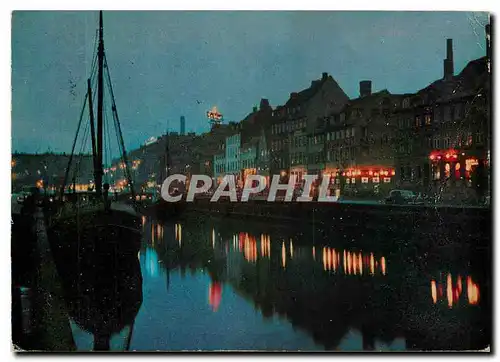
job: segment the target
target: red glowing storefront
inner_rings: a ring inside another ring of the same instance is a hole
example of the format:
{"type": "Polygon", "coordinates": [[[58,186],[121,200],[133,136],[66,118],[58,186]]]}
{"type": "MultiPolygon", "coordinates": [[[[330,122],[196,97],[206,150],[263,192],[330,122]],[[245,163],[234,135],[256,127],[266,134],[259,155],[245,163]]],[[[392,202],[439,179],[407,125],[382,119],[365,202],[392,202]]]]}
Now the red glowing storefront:
{"type": "Polygon", "coordinates": [[[460,152],[454,149],[447,150],[434,150],[429,154],[431,180],[436,181],[440,180],[451,181],[464,181],[470,184],[471,177],[475,167],[479,164],[479,159],[475,156],[469,155],[465,152],[460,152]]]}
{"type": "Polygon", "coordinates": [[[383,166],[359,166],[359,167],[342,170],[337,169],[327,170],[323,171],[323,176],[331,176],[330,182],[333,188],[338,188],[347,190],[368,191],[373,191],[382,187],[383,189],[386,185],[389,188],[393,187],[395,175],[395,171],[394,168],[383,166]]]}

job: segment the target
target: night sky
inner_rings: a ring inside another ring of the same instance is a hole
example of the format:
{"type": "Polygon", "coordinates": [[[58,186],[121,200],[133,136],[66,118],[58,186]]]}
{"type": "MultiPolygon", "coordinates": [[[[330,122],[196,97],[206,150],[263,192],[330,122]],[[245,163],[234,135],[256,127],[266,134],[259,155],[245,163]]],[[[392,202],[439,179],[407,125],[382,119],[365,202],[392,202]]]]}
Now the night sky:
{"type": "MultiPolygon", "coordinates": [[[[358,97],[358,81],[365,79],[373,80],[373,91],[387,89],[393,93],[413,92],[442,77],[446,38],[453,38],[456,74],[471,60],[485,55],[484,26],[488,19],[485,13],[441,12],[142,12],[104,12],[104,40],[127,149],[136,148],[148,138],[165,133],[168,124],[171,131],[179,131],[179,116],[186,116],[186,130],[200,133],[210,129],[204,113],[216,104],[227,121],[240,121],[264,96],[274,106],[285,103],[290,93],[307,87],[324,72],[331,74],[350,97],[358,97]]],[[[14,12],[12,26],[12,150],[26,152],[69,152],[76,128],[91,62],[98,19],[98,12],[14,12]]]]}

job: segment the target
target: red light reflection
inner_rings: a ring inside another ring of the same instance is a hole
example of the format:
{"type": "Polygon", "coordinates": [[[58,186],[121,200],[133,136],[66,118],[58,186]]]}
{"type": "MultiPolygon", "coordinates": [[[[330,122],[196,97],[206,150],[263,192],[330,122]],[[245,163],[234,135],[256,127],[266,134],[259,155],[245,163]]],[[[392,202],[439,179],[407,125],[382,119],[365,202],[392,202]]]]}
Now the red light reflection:
{"type": "MultiPolygon", "coordinates": [[[[455,282],[452,274],[448,273],[445,281],[440,282],[433,279],[431,281],[431,297],[434,305],[436,304],[442,299],[446,298],[447,305],[450,309],[459,304],[463,299],[465,302],[465,293],[463,296],[463,287],[461,275],[458,275],[455,282]],[[444,292],[444,288],[446,288],[446,295],[444,292]]],[[[466,294],[467,292],[466,300],[469,305],[475,305],[479,303],[480,293],[478,284],[474,282],[470,276],[466,276],[466,294]]]]}

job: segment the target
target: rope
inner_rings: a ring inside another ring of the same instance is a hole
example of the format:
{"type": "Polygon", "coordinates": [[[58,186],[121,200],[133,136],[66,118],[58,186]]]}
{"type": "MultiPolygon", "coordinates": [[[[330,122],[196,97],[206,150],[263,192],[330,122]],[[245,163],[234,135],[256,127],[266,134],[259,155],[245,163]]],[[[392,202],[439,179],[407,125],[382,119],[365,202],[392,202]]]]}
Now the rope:
{"type": "Polygon", "coordinates": [[[120,124],[119,120],[113,91],[112,86],[110,74],[106,56],[104,54],[104,59],[107,77],[107,82],[109,90],[111,96],[112,106],[112,110],[115,127],[116,132],[119,137],[119,147],[121,154],[121,158],[125,165],[125,170],[126,176],[128,181],[133,202],[135,208],[135,193],[131,176],[130,171],[128,165],[128,161],[127,157],[120,124]]]}
{"type": "Polygon", "coordinates": [[[85,110],[86,103],[88,98],[88,91],[85,96],[79,120],[76,134],[74,139],[70,156],[67,167],[66,169],[64,178],[63,183],[61,186],[60,195],[60,201],[62,202],[63,197],[64,193],[64,189],[66,185],[70,170],[71,165],[73,160],[74,151],[76,146],[76,144],[80,130],[84,112],[85,110]]]}

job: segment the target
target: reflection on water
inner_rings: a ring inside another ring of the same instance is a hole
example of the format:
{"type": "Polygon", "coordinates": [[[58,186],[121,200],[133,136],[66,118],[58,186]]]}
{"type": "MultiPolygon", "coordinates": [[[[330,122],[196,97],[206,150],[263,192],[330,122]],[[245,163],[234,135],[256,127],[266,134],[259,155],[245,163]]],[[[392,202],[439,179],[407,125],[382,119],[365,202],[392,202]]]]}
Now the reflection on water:
{"type": "Polygon", "coordinates": [[[222,284],[218,282],[211,282],[209,288],[209,304],[214,312],[218,310],[222,297],[222,284]]]}
{"type": "MultiPolygon", "coordinates": [[[[480,283],[469,274],[443,274],[438,279],[432,275],[437,266],[422,262],[422,256],[414,263],[399,254],[407,252],[402,248],[392,252],[373,242],[372,250],[362,250],[353,243],[351,247],[335,247],[328,238],[310,245],[311,238],[299,233],[272,230],[230,225],[182,223],[160,225],[152,220],[151,228],[154,232],[142,253],[141,264],[146,273],[152,277],[175,275],[194,281],[186,289],[191,296],[198,289],[208,291],[208,309],[220,316],[224,315],[224,321],[202,323],[205,318],[195,310],[190,310],[204,327],[223,328],[238,323],[238,310],[251,307],[259,313],[239,328],[249,333],[249,327],[255,339],[247,339],[246,349],[267,349],[260,338],[272,338],[278,349],[297,336],[299,330],[307,332],[308,337],[303,336],[290,349],[401,349],[481,348],[490,335],[482,330],[474,331],[472,327],[487,321],[488,311],[481,308],[462,313],[466,306],[481,306],[479,295],[480,283]],[[280,324],[293,327],[277,335],[271,334],[272,327],[263,321],[279,317],[280,324]],[[436,333],[450,334],[449,328],[456,328],[456,338],[451,340],[437,338],[436,333]],[[420,285],[431,283],[431,298],[420,292],[420,285]],[[438,312],[431,307],[441,301],[450,307],[438,312]],[[437,327],[432,323],[421,323],[437,319],[442,321],[443,326],[437,327]],[[452,314],[446,310],[458,305],[463,306],[452,314]],[[197,275],[208,276],[206,284],[198,279],[197,275]],[[433,336],[428,342],[422,335],[433,336]],[[191,271],[190,277],[185,270],[191,271]]],[[[154,291],[149,296],[156,307],[150,312],[165,323],[171,323],[162,317],[161,300],[154,291]]],[[[218,341],[205,348],[235,349],[228,334],[224,334],[218,341]]],[[[181,304],[188,302],[170,289],[166,298],[179,298],[181,304]]],[[[194,339],[182,343],[183,348],[198,348],[194,339]]],[[[469,264],[468,260],[458,260],[457,266],[469,264]]],[[[171,328],[191,328],[183,323],[171,328]]],[[[160,333],[155,338],[163,338],[160,333]]]]}
{"type": "MultiPolygon", "coordinates": [[[[343,274],[352,275],[363,275],[363,271],[365,268],[365,275],[375,275],[375,270],[379,270],[382,275],[386,275],[386,264],[385,257],[381,255],[380,259],[375,259],[374,254],[372,253],[364,253],[360,251],[351,251],[347,250],[337,251],[333,248],[325,247],[323,249],[323,269],[326,271],[332,271],[335,273],[341,270],[343,274]]],[[[313,260],[315,256],[315,247],[313,247],[313,260]]]]}
{"type": "Polygon", "coordinates": [[[177,240],[179,244],[179,248],[181,246],[182,240],[182,228],[181,224],[175,224],[175,240],[177,240]]]}
{"type": "Polygon", "coordinates": [[[450,309],[461,304],[459,303],[467,301],[466,302],[471,305],[477,305],[479,302],[479,285],[472,280],[471,276],[466,276],[465,289],[466,287],[466,296],[463,292],[463,281],[461,275],[458,275],[455,281],[451,273],[448,273],[446,277],[446,282],[439,280],[437,281],[433,279],[431,281],[431,295],[433,303],[436,304],[441,300],[446,300],[447,304],[450,309]],[[443,292],[446,287],[446,294],[443,292]]]}
{"type": "Polygon", "coordinates": [[[294,231],[266,226],[253,226],[249,223],[229,224],[197,220],[163,224],[151,219],[143,219],[144,245],[139,256],[143,279],[143,303],[135,321],[131,350],[235,349],[282,350],[343,350],[474,349],[485,348],[490,338],[490,331],[485,327],[490,320],[490,310],[484,305],[485,279],[469,266],[469,261],[458,257],[453,263],[441,264],[446,252],[435,249],[428,251],[414,245],[404,248],[398,242],[392,249],[383,244],[354,239],[348,244],[340,242],[343,238],[313,236],[294,231]],[[440,303],[446,307],[436,308],[440,303]],[[446,273],[436,272],[445,269],[446,273]]]}

